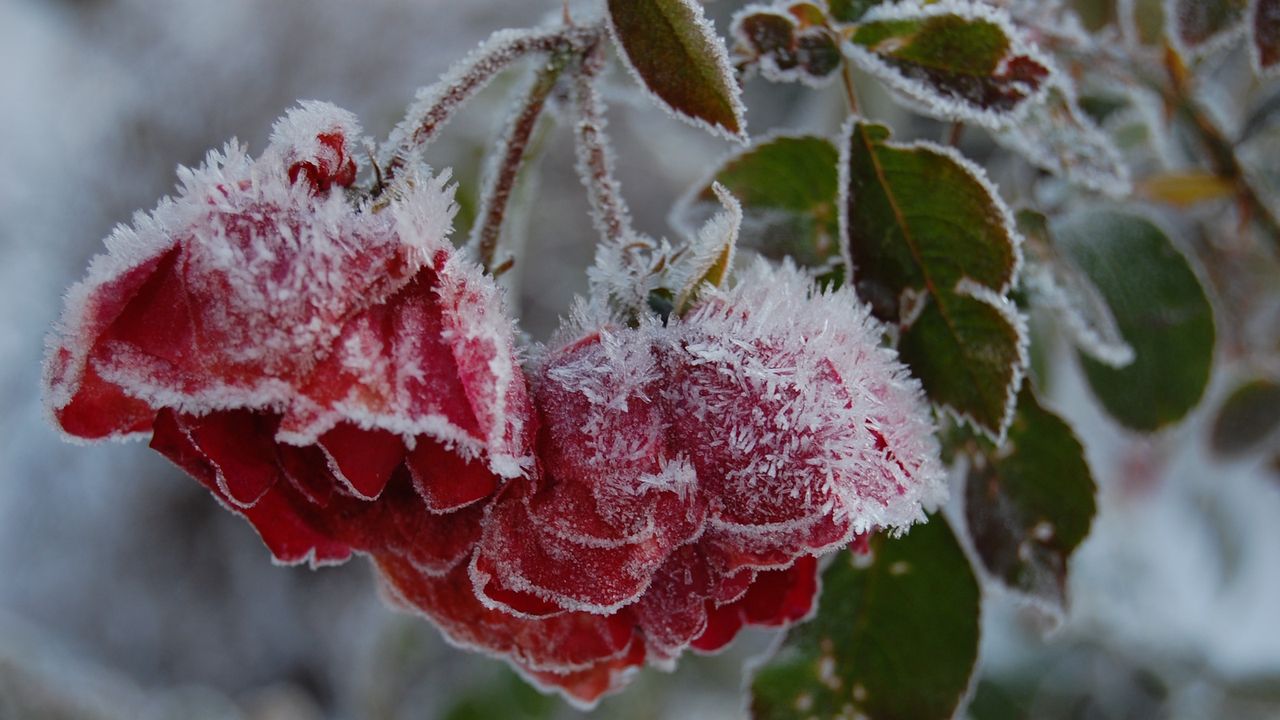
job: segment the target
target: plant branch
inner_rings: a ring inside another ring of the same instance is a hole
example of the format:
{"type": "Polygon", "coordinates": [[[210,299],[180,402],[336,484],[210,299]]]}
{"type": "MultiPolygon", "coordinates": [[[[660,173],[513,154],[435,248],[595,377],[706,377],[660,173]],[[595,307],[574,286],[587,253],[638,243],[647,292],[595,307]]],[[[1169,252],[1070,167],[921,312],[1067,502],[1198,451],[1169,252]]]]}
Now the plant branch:
{"type": "Polygon", "coordinates": [[[1250,217],[1254,220],[1280,250],[1280,222],[1251,184],[1235,153],[1234,145],[1219,129],[1197,104],[1190,89],[1187,71],[1176,51],[1166,48],[1165,67],[1170,81],[1168,85],[1161,84],[1161,91],[1168,106],[1186,119],[1207,151],[1214,173],[1232,185],[1250,217]]]}
{"type": "Polygon", "coordinates": [[[595,85],[606,61],[603,43],[597,43],[583,54],[582,60],[574,79],[573,91],[578,118],[574,129],[578,153],[577,171],[583,184],[587,190],[595,228],[606,245],[620,246],[630,241],[635,235],[627,206],[614,173],[613,158],[606,133],[605,106],[595,85]]]}
{"type": "Polygon", "coordinates": [[[409,157],[429,145],[465,102],[473,97],[491,82],[494,77],[520,59],[530,54],[581,51],[597,41],[601,31],[599,27],[575,27],[542,29],[504,30],[495,33],[462,61],[455,65],[437,82],[420,90],[405,117],[393,130],[382,152],[385,180],[389,181],[406,163],[409,157]]]}
{"type": "Polygon", "coordinates": [[[552,54],[545,66],[537,72],[518,113],[509,122],[494,162],[486,174],[481,195],[482,203],[477,222],[470,241],[470,246],[486,271],[493,269],[498,244],[509,201],[523,163],[531,137],[547,101],[559,78],[572,58],[567,49],[552,54]]]}

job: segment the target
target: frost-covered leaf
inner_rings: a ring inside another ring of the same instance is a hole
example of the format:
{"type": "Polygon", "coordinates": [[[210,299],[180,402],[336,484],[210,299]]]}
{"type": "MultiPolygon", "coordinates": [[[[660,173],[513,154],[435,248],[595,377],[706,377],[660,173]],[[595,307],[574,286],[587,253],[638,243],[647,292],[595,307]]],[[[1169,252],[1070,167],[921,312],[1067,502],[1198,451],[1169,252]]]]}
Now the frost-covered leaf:
{"type": "Polygon", "coordinates": [[[1249,33],[1252,55],[1255,67],[1260,73],[1273,74],[1280,65],[1280,0],[1254,0],[1248,20],[1249,33]]]}
{"type": "Polygon", "coordinates": [[[735,64],[742,69],[759,69],[765,78],[776,82],[798,81],[813,86],[821,86],[834,77],[843,60],[836,35],[825,26],[825,15],[820,8],[809,3],[798,3],[785,7],[748,5],[735,15],[730,29],[735,40],[734,51],[735,64]]]}
{"type": "Polygon", "coordinates": [[[881,319],[898,323],[902,329],[899,351],[936,404],[947,407],[993,436],[1001,435],[1010,417],[1026,363],[1024,322],[1006,296],[1018,264],[1020,239],[1009,211],[981,169],[950,148],[919,142],[905,145],[889,142],[889,129],[854,118],[844,127],[841,151],[841,230],[852,283],[881,319]]]}
{"type": "Polygon", "coordinates": [[[1056,246],[1092,279],[1115,316],[1121,332],[1136,352],[1134,362],[1118,370],[1088,358],[1081,358],[1089,383],[1107,411],[1121,423],[1135,430],[1151,432],[1178,421],[1200,402],[1208,380],[1214,352],[1215,329],[1212,308],[1193,269],[1160,228],[1144,217],[1119,211],[1094,210],[1074,216],[1052,227],[1056,246]]]}
{"type": "Polygon", "coordinates": [[[1005,127],[1028,102],[1040,97],[1052,73],[1051,66],[1013,24],[1005,11],[990,5],[966,0],[952,0],[934,4],[905,3],[882,6],[868,13],[853,29],[845,50],[849,57],[911,100],[913,108],[944,119],[964,120],[990,127],[1005,127]]]}
{"type": "Polygon", "coordinates": [[[743,217],[743,210],[740,202],[719,183],[715,183],[711,189],[724,208],[723,212],[717,214],[704,225],[693,239],[673,270],[676,295],[674,307],[677,314],[681,314],[698,298],[705,287],[719,288],[726,286],[732,266],[743,217]]]}
{"type": "Polygon", "coordinates": [[[768,138],[728,158],[715,172],[711,180],[698,185],[677,211],[680,220],[717,201],[712,185],[720,183],[740,200],[744,210],[743,244],[777,261],[787,256],[805,267],[821,267],[839,254],[837,210],[836,206],[839,154],[834,144],[825,138],[809,135],[781,135],[768,138]]]}
{"type": "Polygon", "coordinates": [[[870,9],[884,3],[886,0],[827,0],[828,12],[831,18],[838,22],[851,23],[860,20],[870,9]]]}
{"type": "Polygon", "coordinates": [[[1019,394],[1018,408],[1004,445],[997,450],[989,446],[987,457],[974,460],[967,477],[965,509],[969,532],[980,560],[989,572],[1007,586],[1025,594],[1059,612],[1065,608],[1067,567],[1070,556],[1087,535],[1096,511],[1095,485],[1080,442],[1068,424],[1056,415],[1040,406],[1028,385],[1019,394]]]}
{"type": "Polygon", "coordinates": [[[1020,154],[1039,167],[1084,187],[1116,197],[1127,195],[1131,189],[1129,172],[1120,153],[1111,140],[1079,107],[1070,88],[1060,83],[1051,86],[1043,98],[1029,105],[1025,115],[1008,128],[992,133],[993,139],[1020,154]]]}
{"type": "Polygon", "coordinates": [[[751,687],[751,712],[758,719],[809,717],[946,719],[953,716],[968,690],[978,656],[980,591],[972,569],[946,520],[938,515],[896,540],[880,535],[871,540],[871,557],[842,552],[824,574],[818,616],[790,631],[777,653],[756,671],[751,687]]]}
{"type": "Polygon", "coordinates": [[[692,0],[608,0],[609,25],[622,57],[642,85],[664,106],[683,118],[717,133],[740,140],[745,138],[744,110],[740,101],[740,89],[733,75],[726,47],[704,16],[701,4],[692,0]]]}
{"type": "Polygon", "coordinates": [[[1214,423],[1211,434],[1211,445],[1215,452],[1224,456],[1235,456],[1253,451],[1275,434],[1280,425],[1280,384],[1268,379],[1258,379],[1241,384],[1228,397],[1220,409],[1214,423]]]}
{"type": "Polygon", "coordinates": [[[1165,0],[1164,11],[1168,35],[1180,52],[1191,57],[1195,57],[1222,47],[1237,35],[1243,28],[1248,0],[1165,0]]]}
{"type": "Polygon", "coordinates": [[[1046,218],[1035,211],[1023,210],[1017,216],[1018,226],[1024,237],[1025,263],[1020,280],[1033,305],[1051,311],[1080,351],[1100,362],[1115,367],[1123,367],[1133,361],[1134,351],[1121,334],[1114,315],[1096,286],[1071,260],[1057,251],[1053,245],[1046,218]]]}
{"type": "Polygon", "coordinates": [[[497,717],[509,720],[549,720],[557,716],[559,707],[553,698],[542,694],[532,688],[509,669],[503,668],[497,677],[468,690],[455,700],[443,716],[443,720],[492,720],[497,717]]]}

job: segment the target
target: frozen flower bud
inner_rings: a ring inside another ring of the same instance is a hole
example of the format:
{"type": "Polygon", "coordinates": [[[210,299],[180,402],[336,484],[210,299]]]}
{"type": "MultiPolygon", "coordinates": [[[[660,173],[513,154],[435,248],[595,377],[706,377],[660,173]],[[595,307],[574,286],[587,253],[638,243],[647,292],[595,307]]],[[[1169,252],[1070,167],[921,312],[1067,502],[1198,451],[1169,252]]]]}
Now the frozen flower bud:
{"type": "Polygon", "coordinates": [[[531,410],[513,348],[512,329],[492,279],[455,255],[447,239],[455,209],[447,176],[412,175],[381,207],[334,189],[352,184],[357,170],[350,153],[360,130],[351,114],[326,104],[308,102],[278,122],[267,150],[255,160],[234,142],[196,170],[181,170],[180,194],[114,232],[84,280],[69,291],[62,320],[52,336],[46,368],[46,392],[56,423],[72,437],[93,440],[151,434],[153,446],[190,472],[228,506],[250,520],[280,562],[338,562],[353,552],[395,552],[434,572],[444,572],[463,559],[478,528],[479,506],[468,524],[444,514],[467,508],[531,466],[531,410]]]}

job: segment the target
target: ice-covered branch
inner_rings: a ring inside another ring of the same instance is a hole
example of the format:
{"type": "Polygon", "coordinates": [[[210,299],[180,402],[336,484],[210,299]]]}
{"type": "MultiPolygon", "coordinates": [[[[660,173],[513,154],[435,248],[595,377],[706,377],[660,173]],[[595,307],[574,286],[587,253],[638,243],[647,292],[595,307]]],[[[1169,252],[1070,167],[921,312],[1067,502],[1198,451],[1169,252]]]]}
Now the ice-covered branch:
{"type": "Polygon", "coordinates": [[[482,204],[470,242],[471,249],[486,270],[493,270],[496,252],[509,200],[519,174],[531,137],[547,101],[557,82],[571,58],[568,51],[553,52],[545,65],[536,74],[519,110],[509,121],[498,150],[493,156],[483,184],[482,204]]]}
{"type": "Polygon", "coordinates": [[[577,170],[588,193],[594,225],[606,245],[622,244],[635,235],[631,227],[630,214],[614,174],[614,158],[606,133],[605,107],[596,84],[606,62],[604,43],[596,43],[584,56],[579,70],[575,77],[574,90],[577,116],[575,134],[578,155],[577,170]]]}
{"type": "Polygon", "coordinates": [[[521,58],[534,53],[551,53],[583,48],[596,41],[600,34],[600,27],[559,27],[540,29],[504,30],[495,33],[479,47],[445,73],[438,82],[420,90],[405,117],[393,130],[381,154],[388,179],[402,167],[409,156],[430,144],[462,105],[485,87],[499,73],[521,58]]]}

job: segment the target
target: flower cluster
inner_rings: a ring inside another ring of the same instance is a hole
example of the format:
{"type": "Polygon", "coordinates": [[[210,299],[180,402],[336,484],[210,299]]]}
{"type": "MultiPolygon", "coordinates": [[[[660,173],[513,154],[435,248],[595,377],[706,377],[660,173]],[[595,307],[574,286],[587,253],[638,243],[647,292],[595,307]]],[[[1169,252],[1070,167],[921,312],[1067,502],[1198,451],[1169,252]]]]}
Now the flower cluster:
{"type": "Polygon", "coordinates": [[[447,243],[454,207],[446,176],[408,170],[377,198],[354,189],[358,127],[351,115],[325,104],[306,104],[279,121],[265,154],[253,160],[235,143],[183,177],[181,193],[112,235],[84,281],[72,289],[49,351],[46,382],[55,421],[71,436],[88,439],[142,436],[253,525],[279,562],[339,563],[355,552],[372,557],[393,599],[433,620],[453,643],[504,657],[533,681],[584,705],[619,687],[645,662],[669,668],[686,648],[711,652],[727,645],[744,625],[782,626],[805,617],[816,601],[818,557],[874,530],[899,530],[918,520],[944,493],[930,421],[917,384],[881,342],[881,329],[847,290],[821,294],[799,270],[756,264],[731,291],[709,291],[680,318],[626,325],[585,303],[557,339],[522,367],[508,313],[495,282],[447,243]]]}

